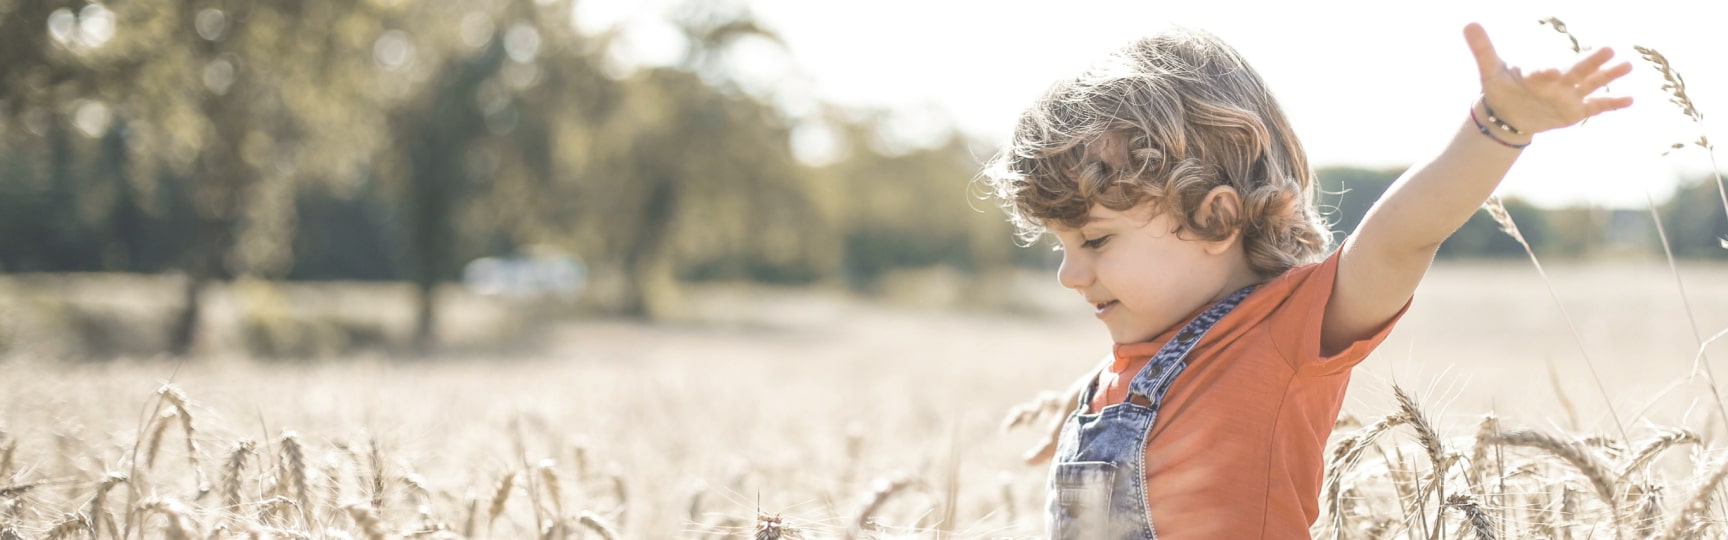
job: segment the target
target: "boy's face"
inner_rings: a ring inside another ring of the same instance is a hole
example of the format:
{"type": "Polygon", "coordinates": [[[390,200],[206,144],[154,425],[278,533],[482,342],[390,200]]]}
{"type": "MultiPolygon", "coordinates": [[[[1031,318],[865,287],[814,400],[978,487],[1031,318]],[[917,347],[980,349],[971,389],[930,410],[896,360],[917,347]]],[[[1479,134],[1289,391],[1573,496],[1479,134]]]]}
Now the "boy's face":
{"type": "Polygon", "coordinates": [[[1181,238],[1175,231],[1176,222],[1167,214],[1155,213],[1147,203],[1122,212],[1094,205],[1089,213],[1089,223],[1077,229],[1051,227],[1062,247],[1063,257],[1058,275],[1059,283],[1082,294],[1117,343],[1135,343],[1153,339],[1216,297],[1231,275],[1227,257],[1207,250],[1213,243],[1181,238]]]}

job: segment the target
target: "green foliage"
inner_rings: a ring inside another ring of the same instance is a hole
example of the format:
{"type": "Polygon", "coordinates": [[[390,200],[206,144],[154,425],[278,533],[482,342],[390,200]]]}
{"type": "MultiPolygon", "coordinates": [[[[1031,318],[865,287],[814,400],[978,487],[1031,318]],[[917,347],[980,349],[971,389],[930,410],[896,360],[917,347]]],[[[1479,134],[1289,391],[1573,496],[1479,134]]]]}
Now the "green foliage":
{"type": "Polygon", "coordinates": [[[1660,209],[1666,233],[1675,257],[1697,258],[1728,259],[1728,239],[1728,211],[1722,203],[1721,185],[1714,176],[1694,178],[1681,183],[1672,197],[1660,209]]]}
{"type": "MultiPolygon", "coordinates": [[[[1396,169],[1372,170],[1353,168],[1324,168],[1317,171],[1317,180],[1320,190],[1318,201],[1334,231],[1334,238],[1339,242],[1358,227],[1368,211],[1404,171],[1396,169]]],[[[1524,257],[1525,252],[1522,246],[1502,231],[1499,225],[1483,211],[1474,215],[1442,244],[1437,256],[1443,258],[1486,257],[1524,257]]],[[[1551,240],[1555,235],[1548,223],[1549,216],[1553,213],[1516,198],[1507,198],[1503,202],[1522,233],[1539,255],[1559,252],[1551,240]]],[[[1568,246],[1580,243],[1574,240],[1568,246]]]]}
{"type": "MultiPolygon", "coordinates": [[[[693,3],[670,19],[689,46],[674,65],[622,70],[611,59],[616,35],[584,35],[571,26],[569,1],[357,2],[118,3],[100,11],[82,0],[0,1],[0,272],[108,271],[185,273],[190,299],[205,279],[414,280],[422,291],[422,329],[432,329],[437,285],[456,278],[464,261],[542,244],[577,254],[592,269],[594,305],[614,313],[661,317],[680,310],[679,283],[691,280],[753,280],[783,283],[838,282],[869,291],[897,268],[942,267],[975,274],[1016,267],[1052,268],[1057,260],[1045,244],[1017,249],[1003,215],[971,183],[986,151],[958,134],[927,148],[885,143],[884,113],[820,106],[795,118],[778,96],[734,79],[728,59],[739,42],[780,40],[736,3],[693,3]],[[802,163],[792,152],[793,127],[820,124],[837,134],[838,158],[823,164],[802,163]],[[83,32],[83,20],[111,16],[113,32],[105,41],[83,32]]],[[[1638,216],[1595,209],[1540,209],[1512,199],[1506,205],[1539,253],[1585,257],[1633,233],[1614,232],[1638,216]]],[[[1694,183],[1661,209],[1679,257],[1725,257],[1718,239],[1728,228],[1713,182],[1694,183]]],[[[1341,240],[1401,171],[1339,168],[1319,170],[1320,200],[1341,240]]],[[[1519,256],[1523,250],[1480,214],[1442,246],[1442,257],[1519,256]]],[[[260,341],[295,333],[261,325],[260,341]]]]}

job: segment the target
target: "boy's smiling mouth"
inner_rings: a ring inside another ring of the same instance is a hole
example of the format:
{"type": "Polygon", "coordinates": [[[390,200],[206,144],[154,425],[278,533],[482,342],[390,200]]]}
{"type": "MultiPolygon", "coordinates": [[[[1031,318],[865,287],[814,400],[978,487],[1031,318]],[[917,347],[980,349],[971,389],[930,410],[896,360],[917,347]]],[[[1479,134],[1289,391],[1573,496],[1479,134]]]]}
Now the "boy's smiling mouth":
{"type": "Polygon", "coordinates": [[[1111,300],[1104,302],[1094,303],[1095,315],[1101,315],[1111,307],[1119,303],[1115,300],[1111,300]]]}

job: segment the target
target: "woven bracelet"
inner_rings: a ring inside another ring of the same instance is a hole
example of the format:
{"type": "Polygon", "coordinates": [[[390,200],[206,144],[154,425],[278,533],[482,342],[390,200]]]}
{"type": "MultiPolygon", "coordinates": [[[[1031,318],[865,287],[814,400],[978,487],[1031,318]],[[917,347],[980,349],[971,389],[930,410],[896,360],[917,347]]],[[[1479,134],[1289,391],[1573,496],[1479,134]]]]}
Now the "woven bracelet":
{"type": "Polygon", "coordinates": [[[1493,134],[1486,125],[1476,118],[1474,114],[1474,108],[1472,107],[1469,114],[1473,122],[1477,127],[1479,132],[1486,136],[1497,143],[1507,147],[1520,150],[1528,146],[1531,143],[1517,144],[1509,143],[1500,139],[1493,134]]]}
{"type": "Polygon", "coordinates": [[[1508,124],[1499,118],[1494,111],[1488,104],[1484,95],[1480,98],[1489,121],[1501,129],[1519,135],[1524,135],[1523,132],[1508,124]]]}

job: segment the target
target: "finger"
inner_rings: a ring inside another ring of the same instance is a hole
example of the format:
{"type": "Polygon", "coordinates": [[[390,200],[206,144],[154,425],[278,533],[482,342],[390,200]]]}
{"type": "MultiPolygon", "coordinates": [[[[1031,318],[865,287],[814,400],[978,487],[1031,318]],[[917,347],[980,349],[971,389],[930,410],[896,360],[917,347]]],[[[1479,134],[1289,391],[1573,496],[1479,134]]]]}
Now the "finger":
{"type": "Polygon", "coordinates": [[[1557,69],[1549,68],[1547,69],[1542,69],[1531,72],[1526,78],[1529,83],[1536,84],[1541,84],[1559,82],[1562,77],[1562,73],[1557,69]]]}
{"type": "Polygon", "coordinates": [[[1464,32],[1466,41],[1477,63],[1481,76],[1485,80],[1497,75],[1503,68],[1502,63],[1495,49],[1484,28],[1478,23],[1473,22],[1465,25],[1464,32]]]}
{"type": "Polygon", "coordinates": [[[1587,94],[1605,86],[1610,82],[1628,74],[1634,69],[1630,62],[1622,62],[1605,70],[1594,72],[1579,84],[1579,88],[1587,94]]]}
{"type": "Polygon", "coordinates": [[[1579,85],[1603,65],[1612,58],[1613,52],[1610,48],[1604,47],[1594,51],[1583,59],[1576,63],[1564,73],[1561,80],[1570,85],[1579,85]]]}
{"type": "Polygon", "coordinates": [[[1585,101],[1585,109],[1587,116],[1594,116],[1609,111],[1624,109],[1630,106],[1633,102],[1633,98],[1629,96],[1620,96],[1618,97],[1610,97],[1592,98],[1585,101]]]}

